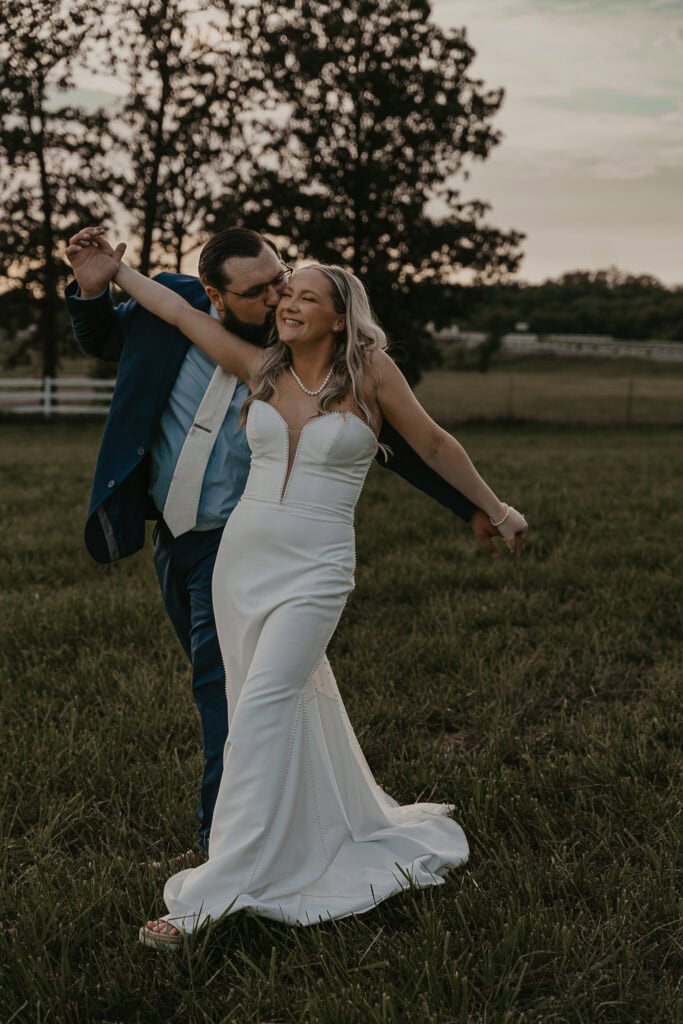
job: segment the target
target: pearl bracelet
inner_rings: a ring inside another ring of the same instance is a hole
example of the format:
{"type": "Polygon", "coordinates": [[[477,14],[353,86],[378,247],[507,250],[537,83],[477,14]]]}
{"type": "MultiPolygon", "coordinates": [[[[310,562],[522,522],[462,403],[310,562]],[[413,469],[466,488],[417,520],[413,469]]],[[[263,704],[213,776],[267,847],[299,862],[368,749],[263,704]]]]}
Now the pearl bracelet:
{"type": "Polygon", "coordinates": [[[499,527],[506,521],[510,514],[511,508],[507,503],[505,503],[506,511],[504,515],[498,522],[494,522],[493,517],[489,517],[490,524],[495,527],[499,527]]]}

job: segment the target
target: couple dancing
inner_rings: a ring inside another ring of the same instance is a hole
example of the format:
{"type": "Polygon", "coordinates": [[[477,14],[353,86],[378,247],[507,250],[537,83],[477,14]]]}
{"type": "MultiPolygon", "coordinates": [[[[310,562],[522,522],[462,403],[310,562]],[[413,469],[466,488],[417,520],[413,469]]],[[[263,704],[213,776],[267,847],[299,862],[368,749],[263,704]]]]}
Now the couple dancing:
{"type": "Polygon", "coordinates": [[[207,244],[199,261],[204,298],[195,279],[166,274],[152,282],[121,262],[124,246],[111,248],[100,228],[89,228],[71,238],[67,253],[77,276],[66,297],[82,349],[121,362],[98,464],[85,538],[94,557],[106,562],[130,553],[143,544],[145,503],[156,517],[155,561],[169,614],[193,664],[193,686],[200,713],[205,752],[200,839],[210,837],[208,861],[173,874],[163,889],[169,914],[140,928],[144,945],[171,948],[207,921],[244,908],[295,925],[362,913],[409,884],[432,886],[468,857],[467,840],[445,804],[399,805],[376,785],[352,729],[325,653],[352,587],[355,561],[352,515],[367,473],[379,450],[391,467],[474,523],[475,532],[490,550],[496,532],[519,554],[527,526],[522,514],[499,500],[477,472],[459,443],[428,418],[390,356],[360,280],[337,266],[313,265],[291,274],[267,239],[239,228],[222,233],[207,244]],[[229,721],[221,764],[207,752],[207,728],[221,735],[216,692],[216,658],[223,659],[229,721]],[[113,278],[132,299],[114,311],[107,289],[113,278]],[[207,619],[214,619],[220,654],[212,653],[207,619]],[[212,574],[213,609],[202,594],[212,574]]]}

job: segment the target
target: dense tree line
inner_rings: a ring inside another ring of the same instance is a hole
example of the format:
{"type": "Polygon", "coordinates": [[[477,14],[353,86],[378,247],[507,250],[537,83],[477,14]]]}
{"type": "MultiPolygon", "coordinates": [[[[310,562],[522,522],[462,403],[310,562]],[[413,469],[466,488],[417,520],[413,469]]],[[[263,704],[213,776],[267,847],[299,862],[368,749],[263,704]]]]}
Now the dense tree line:
{"type": "Polygon", "coordinates": [[[342,6],[318,0],[237,5],[229,0],[111,0],[104,13],[84,0],[0,0],[0,316],[10,330],[35,321],[46,374],[56,372],[59,339],[69,337],[59,324],[61,294],[68,271],[59,258],[59,245],[77,225],[105,218],[131,226],[132,253],[143,270],[182,269],[186,257],[211,231],[240,222],[272,232],[289,256],[309,256],[342,263],[364,277],[388,333],[401,343],[399,352],[412,379],[436,356],[424,329],[424,309],[439,305],[447,280],[464,268],[481,281],[501,281],[519,265],[521,234],[491,226],[485,202],[462,202],[453,183],[475,161],[484,159],[501,138],[493,124],[504,95],[469,75],[474,53],[464,31],[443,31],[431,21],[429,0],[350,0],[342,6]],[[77,102],[86,72],[105,69],[126,83],[127,96],[94,112],[77,102]],[[440,199],[441,216],[427,212],[432,200],[440,199]]]}
{"type": "Polygon", "coordinates": [[[560,333],[606,335],[625,340],[653,339],[683,341],[683,287],[667,287],[654,277],[647,275],[631,275],[611,268],[597,272],[575,271],[541,284],[509,282],[468,289],[452,289],[440,315],[440,325],[455,324],[462,329],[513,331],[517,324],[527,324],[530,332],[540,334],[560,333]]]}

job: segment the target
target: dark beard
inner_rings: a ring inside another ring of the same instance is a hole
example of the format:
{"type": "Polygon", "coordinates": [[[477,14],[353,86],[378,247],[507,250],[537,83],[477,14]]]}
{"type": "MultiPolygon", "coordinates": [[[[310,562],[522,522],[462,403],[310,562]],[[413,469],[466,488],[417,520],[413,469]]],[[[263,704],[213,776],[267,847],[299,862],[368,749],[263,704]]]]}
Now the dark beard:
{"type": "Polygon", "coordinates": [[[229,310],[224,308],[223,315],[221,322],[224,328],[233,332],[246,341],[259,347],[265,348],[270,338],[275,322],[275,316],[274,311],[268,313],[265,323],[262,326],[243,322],[229,310]]]}

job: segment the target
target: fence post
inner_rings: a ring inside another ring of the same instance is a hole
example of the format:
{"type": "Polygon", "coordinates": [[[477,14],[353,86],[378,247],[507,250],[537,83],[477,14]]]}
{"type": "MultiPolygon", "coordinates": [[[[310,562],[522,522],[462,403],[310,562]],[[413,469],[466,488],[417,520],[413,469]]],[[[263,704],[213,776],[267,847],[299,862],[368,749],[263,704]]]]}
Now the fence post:
{"type": "Polygon", "coordinates": [[[509,419],[515,419],[515,405],[514,401],[515,397],[514,375],[510,374],[509,378],[508,393],[508,409],[507,414],[509,419]]]}
{"type": "Polygon", "coordinates": [[[627,386],[626,406],[625,415],[625,422],[628,424],[632,424],[634,388],[634,382],[632,378],[629,378],[627,386]]]}
{"type": "Polygon", "coordinates": [[[53,404],[53,379],[49,376],[45,376],[43,380],[43,391],[42,396],[43,414],[44,418],[49,418],[52,412],[53,404]]]}

